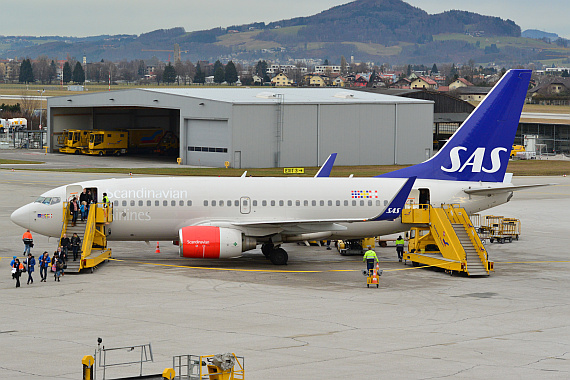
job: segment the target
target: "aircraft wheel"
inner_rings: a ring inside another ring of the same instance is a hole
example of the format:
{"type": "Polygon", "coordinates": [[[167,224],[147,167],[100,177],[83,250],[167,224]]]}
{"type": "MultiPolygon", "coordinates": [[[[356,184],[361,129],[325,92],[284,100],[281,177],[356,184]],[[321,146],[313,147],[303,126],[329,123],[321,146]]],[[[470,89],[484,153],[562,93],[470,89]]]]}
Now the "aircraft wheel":
{"type": "Polygon", "coordinates": [[[273,249],[269,255],[269,258],[271,262],[275,265],[286,265],[288,260],[288,255],[286,251],[282,248],[275,248],[277,249],[273,249]]]}
{"type": "Polygon", "coordinates": [[[104,152],[103,151],[99,151],[98,155],[101,156],[105,155],[104,154],[104,152]]]}
{"type": "Polygon", "coordinates": [[[266,258],[269,258],[269,256],[272,250],[274,250],[274,248],[273,244],[269,243],[264,243],[263,245],[262,243],[261,250],[262,252],[266,258]]]}

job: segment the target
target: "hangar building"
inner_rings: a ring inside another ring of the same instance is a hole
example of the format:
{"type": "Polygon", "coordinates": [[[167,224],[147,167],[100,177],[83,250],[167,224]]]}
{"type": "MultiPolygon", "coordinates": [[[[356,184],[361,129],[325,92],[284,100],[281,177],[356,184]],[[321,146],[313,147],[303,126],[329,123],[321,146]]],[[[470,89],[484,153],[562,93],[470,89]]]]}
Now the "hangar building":
{"type": "Polygon", "coordinates": [[[227,161],[235,168],[286,167],[318,166],[333,152],[339,153],[336,164],[349,165],[414,164],[432,156],[433,101],[338,89],[250,88],[134,89],[49,98],[48,103],[48,130],[50,151],[58,150],[57,137],[66,129],[103,130],[159,128],[171,131],[180,138],[179,156],[183,164],[220,167],[227,161]]]}

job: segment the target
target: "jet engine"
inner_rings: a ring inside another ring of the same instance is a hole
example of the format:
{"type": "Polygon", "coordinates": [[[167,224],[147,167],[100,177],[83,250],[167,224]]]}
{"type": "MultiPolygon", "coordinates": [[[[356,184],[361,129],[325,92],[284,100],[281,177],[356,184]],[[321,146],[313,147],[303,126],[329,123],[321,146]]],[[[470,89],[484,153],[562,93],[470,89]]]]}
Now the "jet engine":
{"type": "Polygon", "coordinates": [[[256,248],[256,239],[251,237],[244,236],[241,231],[235,229],[211,226],[189,226],[179,229],[179,253],[180,257],[195,258],[205,258],[210,259],[238,257],[242,252],[256,248]]]}

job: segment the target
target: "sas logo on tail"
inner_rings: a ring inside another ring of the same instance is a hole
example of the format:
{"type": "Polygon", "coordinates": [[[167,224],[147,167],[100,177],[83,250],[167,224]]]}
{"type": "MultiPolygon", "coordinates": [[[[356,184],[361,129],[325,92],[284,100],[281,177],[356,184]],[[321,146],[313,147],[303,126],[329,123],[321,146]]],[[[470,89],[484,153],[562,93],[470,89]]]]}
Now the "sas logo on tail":
{"type": "Polygon", "coordinates": [[[443,166],[439,167],[446,172],[462,172],[469,166],[471,166],[471,172],[476,173],[481,172],[481,170],[486,173],[496,173],[501,167],[501,163],[499,155],[501,151],[507,152],[507,149],[503,147],[498,147],[493,149],[490,154],[492,168],[486,168],[482,166],[486,148],[482,147],[477,148],[466,161],[462,165],[459,155],[459,151],[467,151],[467,148],[458,145],[450,150],[451,167],[447,168],[443,166]]]}

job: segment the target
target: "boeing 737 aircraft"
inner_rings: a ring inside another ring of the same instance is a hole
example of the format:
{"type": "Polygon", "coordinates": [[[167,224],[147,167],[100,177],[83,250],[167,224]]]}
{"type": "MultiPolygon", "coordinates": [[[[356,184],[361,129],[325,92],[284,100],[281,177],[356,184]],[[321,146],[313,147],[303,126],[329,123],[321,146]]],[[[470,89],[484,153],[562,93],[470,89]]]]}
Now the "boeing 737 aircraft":
{"type": "Polygon", "coordinates": [[[506,169],[531,75],[531,70],[509,70],[440,151],[423,163],[372,178],[328,178],[329,166],[315,178],[221,178],[217,177],[133,178],[86,181],[56,188],[41,195],[36,202],[21,207],[11,214],[12,222],[42,235],[59,237],[62,230],[63,211],[62,202],[86,188],[101,194],[105,191],[113,204],[113,220],[105,229],[107,240],[130,241],[170,240],[179,241],[180,256],[196,258],[223,258],[234,257],[261,244],[261,251],[275,264],[287,264],[288,256],[281,244],[288,242],[322,239],[350,239],[389,234],[410,229],[399,220],[404,203],[440,205],[446,203],[460,204],[470,214],[508,202],[513,191],[529,187],[511,185],[506,169]]]}

